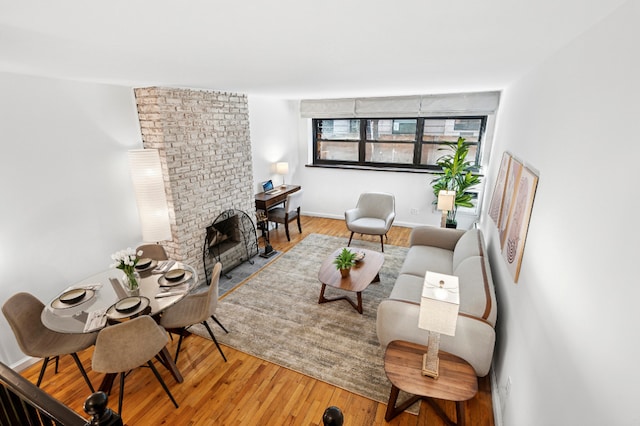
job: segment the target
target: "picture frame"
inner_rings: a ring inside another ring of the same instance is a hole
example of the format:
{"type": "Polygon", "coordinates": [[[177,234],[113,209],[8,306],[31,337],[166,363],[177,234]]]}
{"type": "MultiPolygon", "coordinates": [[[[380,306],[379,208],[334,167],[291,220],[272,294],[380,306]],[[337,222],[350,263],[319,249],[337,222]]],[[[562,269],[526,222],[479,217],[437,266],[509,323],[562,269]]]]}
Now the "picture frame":
{"type": "Polygon", "coordinates": [[[521,167],[518,179],[514,189],[514,196],[510,208],[510,212],[504,234],[505,238],[502,250],[502,255],[513,278],[515,283],[518,282],[529,224],[536,191],[538,182],[538,175],[527,167],[521,167]]]}
{"type": "Polygon", "coordinates": [[[500,224],[501,212],[503,207],[506,184],[506,179],[511,160],[511,155],[505,151],[502,156],[500,167],[492,195],[492,198],[490,204],[488,214],[498,228],[500,224]]]}
{"type": "Polygon", "coordinates": [[[500,239],[500,247],[503,249],[506,236],[506,230],[511,213],[513,202],[522,171],[523,167],[523,164],[513,156],[511,156],[505,182],[505,191],[501,211],[500,213],[498,227],[500,239]]]}

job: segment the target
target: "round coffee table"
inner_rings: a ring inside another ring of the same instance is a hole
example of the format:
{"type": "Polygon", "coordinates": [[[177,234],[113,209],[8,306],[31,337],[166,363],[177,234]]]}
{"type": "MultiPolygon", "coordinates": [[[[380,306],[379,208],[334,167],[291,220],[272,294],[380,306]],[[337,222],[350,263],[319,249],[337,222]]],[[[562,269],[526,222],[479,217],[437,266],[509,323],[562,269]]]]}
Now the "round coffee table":
{"type": "Polygon", "coordinates": [[[346,300],[361,314],[363,313],[362,300],[362,293],[371,283],[380,281],[379,272],[384,262],[384,255],[375,251],[364,249],[357,249],[353,248],[349,250],[364,252],[365,258],[351,268],[349,276],[343,278],[338,270],[333,263],[336,256],[344,249],[340,248],[335,251],[323,261],[319,272],[318,278],[322,285],[321,291],[318,304],[342,300],[346,300]],[[333,298],[326,298],[324,294],[327,285],[336,288],[356,293],[357,297],[357,304],[352,301],[349,297],[344,296],[333,298]]]}
{"type": "Polygon", "coordinates": [[[443,351],[439,351],[439,378],[435,379],[421,375],[423,355],[427,351],[427,347],[413,343],[402,341],[393,341],[387,347],[385,354],[385,372],[392,384],[385,419],[389,421],[421,399],[425,400],[443,420],[448,425],[464,426],[465,422],[464,402],[474,397],[477,392],[477,379],[474,369],[463,359],[443,351]],[[457,424],[453,422],[432,398],[456,401],[456,416],[457,424]],[[398,396],[400,389],[414,396],[396,406],[398,396]]]}

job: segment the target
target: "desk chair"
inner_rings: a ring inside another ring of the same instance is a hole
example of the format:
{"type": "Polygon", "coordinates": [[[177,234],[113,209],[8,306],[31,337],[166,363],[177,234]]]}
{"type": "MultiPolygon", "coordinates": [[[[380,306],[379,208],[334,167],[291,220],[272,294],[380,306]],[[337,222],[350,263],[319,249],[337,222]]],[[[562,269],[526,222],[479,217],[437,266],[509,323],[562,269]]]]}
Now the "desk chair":
{"type": "Polygon", "coordinates": [[[92,393],[94,389],[79,358],[76,353],[93,345],[96,340],[97,333],[73,334],[59,333],[49,329],[42,323],[41,318],[42,311],[45,307],[43,303],[34,296],[28,293],[22,292],[11,296],[4,304],[2,308],[3,313],[12,329],[18,344],[23,353],[29,356],[43,358],[43,362],[36,386],[40,386],[47,366],[51,358],[55,358],[55,372],[57,373],[59,356],[67,354],[71,355],[92,393]]]}
{"type": "Polygon", "coordinates": [[[194,324],[200,323],[204,325],[223,358],[226,363],[227,360],[207,321],[210,316],[226,333],[227,331],[215,317],[218,301],[218,286],[222,266],[221,262],[217,262],[212,271],[212,278],[208,291],[188,295],[174,305],[165,310],[162,314],[159,324],[169,331],[176,331],[180,335],[175,355],[174,362],[177,363],[177,361],[182,341],[185,336],[187,328],[194,324]]]}
{"type": "Polygon", "coordinates": [[[364,193],[360,195],[356,208],[345,211],[345,216],[346,226],[351,232],[348,244],[349,247],[354,234],[380,235],[381,249],[384,253],[384,247],[383,236],[386,237],[387,233],[391,227],[395,217],[395,199],[392,194],[371,192],[373,193],[364,193]]]}
{"type": "Polygon", "coordinates": [[[153,364],[152,359],[162,351],[168,341],[168,337],[164,330],[148,315],[143,315],[136,318],[102,329],[98,334],[93,355],[92,366],[94,371],[109,374],[120,374],[120,386],[118,406],[119,415],[122,411],[125,376],[132,370],[145,364],[148,365],[176,408],[178,405],[162,378],[153,364]]]}
{"type": "Polygon", "coordinates": [[[272,209],[268,211],[268,220],[276,223],[276,228],[278,223],[281,223],[285,225],[285,230],[288,242],[290,239],[289,228],[288,223],[296,219],[299,231],[302,234],[300,218],[300,210],[303,194],[303,190],[301,189],[288,195],[286,199],[284,208],[280,207],[272,209]]]}

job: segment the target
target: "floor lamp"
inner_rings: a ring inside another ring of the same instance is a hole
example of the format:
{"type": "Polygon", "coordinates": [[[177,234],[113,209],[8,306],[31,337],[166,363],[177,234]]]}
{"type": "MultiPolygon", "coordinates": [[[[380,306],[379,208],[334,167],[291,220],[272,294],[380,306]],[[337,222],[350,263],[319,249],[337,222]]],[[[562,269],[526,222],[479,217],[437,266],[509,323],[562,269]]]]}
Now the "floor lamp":
{"type": "Polygon", "coordinates": [[[458,277],[427,271],[425,277],[421,298],[419,316],[419,328],[429,330],[428,351],[423,357],[422,375],[437,379],[439,375],[438,369],[439,365],[438,355],[439,349],[440,333],[454,337],[459,309],[459,288],[458,277]]]}

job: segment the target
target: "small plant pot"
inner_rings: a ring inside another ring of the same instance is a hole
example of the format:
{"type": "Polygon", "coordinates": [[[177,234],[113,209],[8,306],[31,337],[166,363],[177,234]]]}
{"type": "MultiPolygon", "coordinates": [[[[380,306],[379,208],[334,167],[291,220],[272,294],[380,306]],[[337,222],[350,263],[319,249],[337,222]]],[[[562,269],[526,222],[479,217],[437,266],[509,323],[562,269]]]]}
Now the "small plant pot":
{"type": "Polygon", "coordinates": [[[446,228],[450,228],[455,229],[457,228],[457,223],[452,223],[448,222],[445,224],[446,228]]]}
{"type": "Polygon", "coordinates": [[[345,268],[347,269],[340,269],[341,276],[344,278],[348,277],[350,272],[350,268],[345,268]]]}

